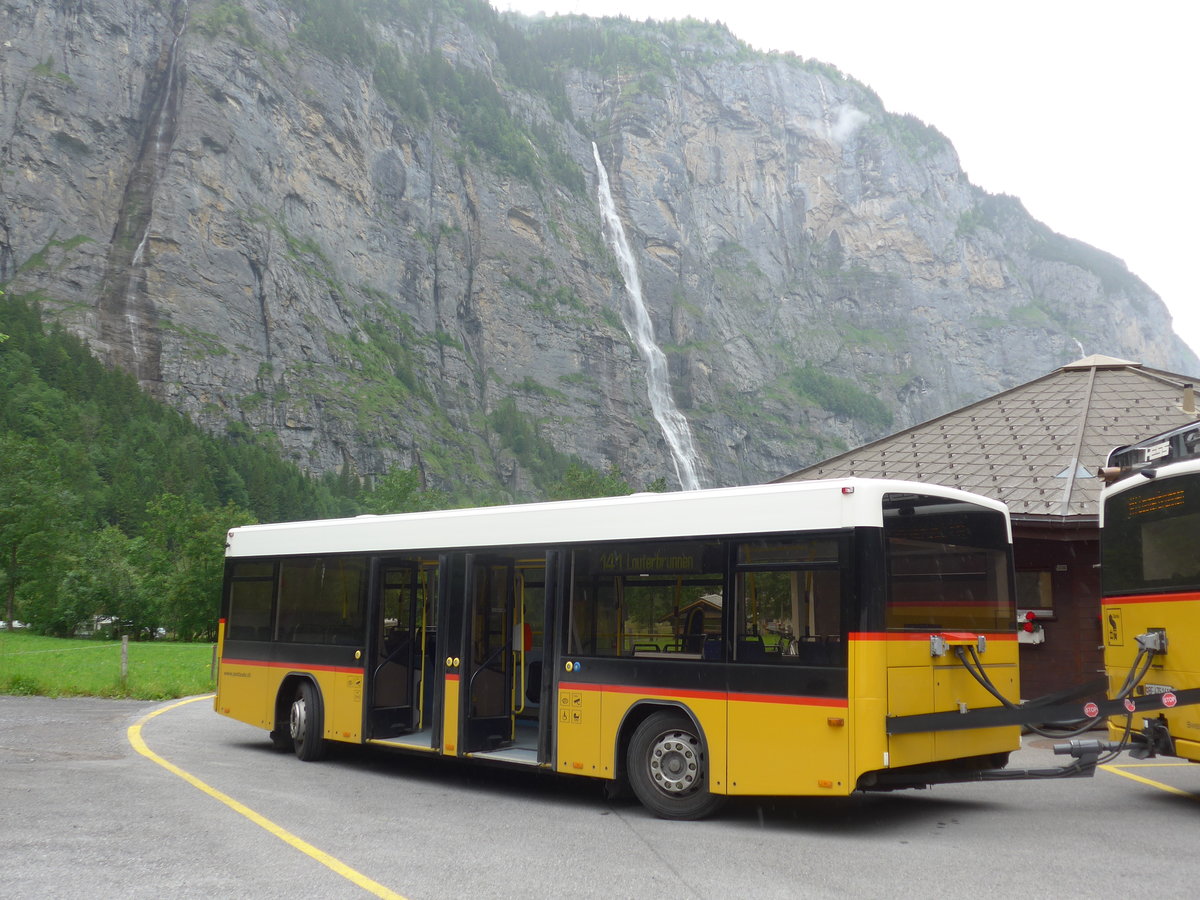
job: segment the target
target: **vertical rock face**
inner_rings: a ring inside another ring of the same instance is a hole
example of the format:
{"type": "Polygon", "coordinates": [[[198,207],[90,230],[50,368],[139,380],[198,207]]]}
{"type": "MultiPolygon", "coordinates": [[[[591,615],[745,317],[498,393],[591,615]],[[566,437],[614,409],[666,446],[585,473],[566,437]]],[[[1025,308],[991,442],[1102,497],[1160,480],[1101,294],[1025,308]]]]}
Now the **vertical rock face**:
{"type": "Polygon", "coordinates": [[[1086,353],[1103,352],[1175,371],[1200,372],[1200,362],[1173,334],[1162,302],[1115,258],[1047,230],[1011,198],[986,195],[968,182],[948,141],[916,120],[888,115],[871,92],[824,65],[748,52],[719,27],[555,20],[534,24],[501,19],[482,5],[397,0],[387,19],[327,0],[254,3],[4,0],[0,54],[0,284],[8,294],[35,298],[104,357],[211,429],[271,432],[285,453],[318,472],[349,465],[363,475],[417,464],[431,480],[529,496],[571,455],[593,466],[618,465],[634,484],[676,475],[650,406],[642,360],[620,321],[623,280],[602,233],[591,144],[597,142],[637,263],[656,337],[667,356],[673,397],[693,429],[702,484],[758,482],[1046,372],[1086,353]],[[331,9],[346,34],[317,17],[331,9]]]}

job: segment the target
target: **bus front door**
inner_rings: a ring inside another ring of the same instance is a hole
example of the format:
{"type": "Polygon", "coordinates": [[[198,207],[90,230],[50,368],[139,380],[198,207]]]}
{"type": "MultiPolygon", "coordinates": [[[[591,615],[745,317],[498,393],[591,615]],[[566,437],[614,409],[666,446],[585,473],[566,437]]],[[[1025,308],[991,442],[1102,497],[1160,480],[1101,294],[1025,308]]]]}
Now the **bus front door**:
{"type": "Polygon", "coordinates": [[[419,567],[409,561],[379,560],[375,581],[377,619],[374,639],[371,643],[369,697],[371,738],[382,739],[407,734],[422,727],[422,705],[418,700],[423,697],[424,651],[429,624],[426,606],[428,592],[421,589],[419,567]]]}
{"type": "Polygon", "coordinates": [[[462,688],[463,752],[495,750],[510,744],[514,736],[513,679],[514,566],[511,561],[475,557],[471,562],[466,587],[468,600],[467,637],[463,676],[465,683],[462,688]]]}

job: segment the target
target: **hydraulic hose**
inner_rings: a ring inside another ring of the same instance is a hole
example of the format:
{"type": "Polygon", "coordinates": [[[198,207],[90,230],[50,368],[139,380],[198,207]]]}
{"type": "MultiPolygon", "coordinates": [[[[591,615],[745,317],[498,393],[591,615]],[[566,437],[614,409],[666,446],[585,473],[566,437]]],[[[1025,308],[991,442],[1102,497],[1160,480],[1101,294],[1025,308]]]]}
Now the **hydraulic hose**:
{"type": "MultiPolygon", "coordinates": [[[[1007,709],[1021,709],[1024,704],[1015,704],[1004,696],[991,681],[974,646],[957,646],[953,649],[960,662],[976,681],[1007,709]]],[[[1152,664],[1154,652],[1143,647],[1139,647],[1137,654],[1115,698],[1119,700],[1126,699],[1145,676],[1152,664]]],[[[1030,723],[1026,727],[1040,736],[1055,739],[1075,737],[1092,729],[1100,716],[1084,719],[1082,725],[1068,730],[1046,730],[1044,722],[1041,726],[1030,723]]],[[[1132,713],[1127,713],[1124,735],[1119,746],[1106,760],[1113,758],[1125,748],[1131,735],[1132,713]]]]}

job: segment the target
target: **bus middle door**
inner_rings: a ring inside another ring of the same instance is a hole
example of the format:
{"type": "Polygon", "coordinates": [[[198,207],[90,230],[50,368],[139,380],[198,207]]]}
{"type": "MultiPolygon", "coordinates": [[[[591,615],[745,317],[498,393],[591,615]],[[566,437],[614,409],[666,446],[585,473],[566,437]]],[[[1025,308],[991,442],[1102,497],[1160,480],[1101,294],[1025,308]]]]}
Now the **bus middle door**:
{"type": "Polygon", "coordinates": [[[514,671],[512,645],[515,597],[514,568],[512,561],[476,556],[469,564],[466,588],[468,610],[462,693],[463,752],[494,750],[509,744],[514,737],[514,719],[512,702],[514,671]]]}
{"type": "Polygon", "coordinates": [[[409,733],[422,724],[413,696],[421,696],[423,647],[426,623],[425,608],[425,592],[420,590],[418,566],[411,561],[380,559],[374,583],[379,594],[376,607],[378,619],[370,655],[370,731],[372,738],[381,739],[409,733]]]}

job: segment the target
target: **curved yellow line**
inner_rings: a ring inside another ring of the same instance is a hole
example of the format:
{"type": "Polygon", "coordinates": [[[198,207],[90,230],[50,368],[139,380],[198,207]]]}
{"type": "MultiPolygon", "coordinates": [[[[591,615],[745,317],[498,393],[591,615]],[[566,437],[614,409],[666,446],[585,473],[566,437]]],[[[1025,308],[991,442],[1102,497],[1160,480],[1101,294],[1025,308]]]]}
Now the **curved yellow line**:
{"type": "Polygon", "coordinates": [[[153,718],[183,705],[205,699],[211,699],[212,693],[186,699],[149,713],[130,726],[127,733],[130,743],[137,752],[174,774],[204,793],[219,801],[273,835],[375,896],[389,900],[406,900],[403,896],[392,891],[310,844],[229,796],[213,788],[189,773],[159,756],[148,748],[141,734],[142,727],[153,718]]]}
{"type": "Polygon", "coordinates": [[[1100,769],[1150,786],[1200,802],[1200,796],[1190,792],[1138,775],[1125,771],[1119,767],[1111,765],[1099,765],[1100,769]]]}

